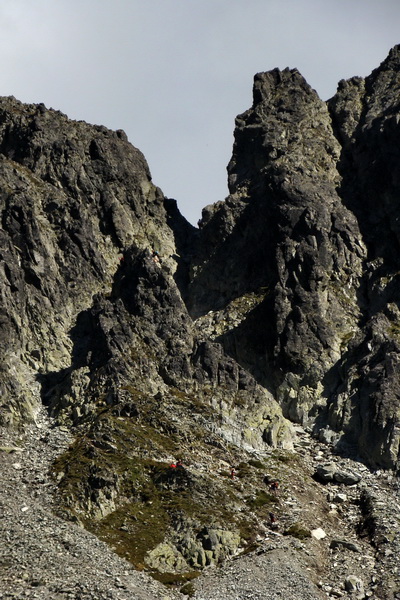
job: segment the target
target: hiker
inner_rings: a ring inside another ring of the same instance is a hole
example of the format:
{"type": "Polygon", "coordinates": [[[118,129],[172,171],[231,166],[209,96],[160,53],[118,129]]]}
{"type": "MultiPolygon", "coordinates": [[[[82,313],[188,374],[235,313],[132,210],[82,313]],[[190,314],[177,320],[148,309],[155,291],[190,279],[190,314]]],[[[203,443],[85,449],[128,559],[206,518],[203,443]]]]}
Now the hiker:
{"type": "Polygon", "coordinates": [[[231,479],[235,479],[236,475],[235,468],[233,467],[231,467],[230,476],[231,479]]]}
{"type": "Polygon", "coordinates": [[[276,495],[279,487],[279,482],[275,480],[275,481],[272,482],[270,486],[270,490],[276,495]]]}
{"type": "Polygon", "coordinates": [[[277,521],[276,516],[274,513],[270,512],[269,515],[270,522],[269,524],[271,529],[277,529],[278,525],[277,521]]]}
{"type": "Polygon", "coordinates": [[[179,468],[179,467],[183,468],[183,463],[181,459],[178,459],[177,463],[176,461],[176,467],[179,468]]]}
{"type": "Polygon", "coordinates": [[[152,259],[155,264],[161,264],[161,260],[157,251],[153,250],[152,255],[152,259]]]}

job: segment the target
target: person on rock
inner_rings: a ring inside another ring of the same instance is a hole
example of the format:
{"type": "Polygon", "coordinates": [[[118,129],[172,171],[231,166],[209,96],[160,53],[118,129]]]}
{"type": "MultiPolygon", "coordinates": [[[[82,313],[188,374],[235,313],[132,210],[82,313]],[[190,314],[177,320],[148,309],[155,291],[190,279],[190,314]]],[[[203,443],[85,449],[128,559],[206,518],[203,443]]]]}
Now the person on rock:
{"type": "Polygon", "coordinates": [[[270,486],[270,490],[276,495],[279,487],[279,482],[275,480],[275,481],[272,482],[270,486]]]}
{"type": "Polygon", "coordinates": [[[274,513],[270,512],[269,514],[270,524],[271,529],[276,529],[278,526],[276,516],[274,513]]]}

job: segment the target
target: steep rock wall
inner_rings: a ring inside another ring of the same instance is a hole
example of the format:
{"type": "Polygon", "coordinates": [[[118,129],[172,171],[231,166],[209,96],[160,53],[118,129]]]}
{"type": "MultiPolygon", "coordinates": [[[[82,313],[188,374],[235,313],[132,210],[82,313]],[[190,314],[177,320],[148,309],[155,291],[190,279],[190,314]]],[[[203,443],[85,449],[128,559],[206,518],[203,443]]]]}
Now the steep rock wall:
{"type": "Polygon", "coordinates": [[[212,215],[205,215],[190,288],[194,317],[221,306],[221,300],[229,301],[256,292],[260,301],[236,327],[220,336],[230,348],[239,346],[244,337],[258,340],[257,348],[247,343],[249,356],[241,358],[249,364],[261,363],[254,375],[274,390],[289,417],[306,423],[310,414],[318,415],[317,407],[330,383],[325,377],[341,356],[349,340],[356,333],[360,310],[356,299],[365,251],[355,217],[343,204],[336,189],[341,180],[336,165],[340,155],[340,148],[333,133],[327,108],[296,70],[275,71],[255,76],[253,107],[236,120],[234,153],[228,169],[231,193],[225,204],[215,207],[212,215]],[[213,246],[209,239],[222,240],[213,246]],[[212,285],[220,286],[213,295],[212,285]],[[210,246],[214,250],[207,256],[210,246]]]}
{"type": "MultiPolygon", "coordinates": [[[[194,229],[181,217],[174,201],[165,199],[160,190],[152,184],[149,170],[142,154],[127,142],[125,133],[69,120],[61,113],[7,98],[2,100],[0,108],[0,148],[2,164],[2,335],[2,422],[15,422],[34,417],[35,408],[42,399],[59,418],[77,424],[94,416],[103,406],[129,402],[136,395],[163,396],[172,387],[203,396],[208,394],[207,403],[214,402],[221,432],[236,443],[260,447],[267,441],[276,444],[291,445],[291,433],[276,402],[216,344],[198,340],[176,283],[184,280],[186,268],[182,249],[191,245],[194,229]],[[234,400],[238,394],[247,396],[248,415],[237,408],[234,400]],[[156,249],[162,260],[151,255],[156,249]]],[[[210,419],[211,429],[218,426],[210,419]]]]}
{"type": "MultiPolygon", "coordinates": [[[[340,82],[337,95],[326,105],[296,70],[275,70],[255,76],[253,106],[237,118],[233,154],[228,170],[230,194],[226,201],[205,208],[199,231],[187,224],[174,202],[153,185],[143,154],[129,144],[124,133],[76,122],[42,105],[24,105],[12,98],[0,99],[0,313],[0,424],[23,426],[38,415],[41,402],[58,424],[67,425],[75,440],[51,466],[62,516],[79,520],[140,569],[149,568],[167,576],[215,565],[252,544],[274,524],[269,511],[279,509],[288,534],[299,532],[299,514],[313,527],[315,510],[335,531],[343,520],[327,501],[305,449],[315,458],[314,467],[334,449],[365,460],[371,467],[399,468],[399,402],[398,181],[398,128],[399,48],[394,48],[385,62],[367,78],[340,82]],[[307,433],[298,426],[299,440],[286,416],[312,430],[326,446],[301,438],[307,433]],[[270,479],[282,481],[282,495],[273,493],[270,479]],[[170,462],[183,456],[184,466],[176,469],[170,462]]],[[[381,559],[397,573],[392,550],[385,549],[381,559]]],[[[9,464],[9,470],[22,468],[19,463],[9,464]]],[[[50,430],[41,436],[42,448],[50,430]]]]}
{"type": "Polygon", "coordinates": [[[310,426],[352,453],[358,453],[374,465],[396,466],[399,460],[398,327],[398,143],[399,48],[394,48],[382,65],[365,80],[357,77],[340,83],[336,96],[327,103],[322,102],[296,70],[276,70],[255,75],[252,107],[236,119],[235,144],[228,170],[230,195],[225,201],[204,209],[188,292],[188,306],[199,327],[216,340],[276,396],[288,418],[310,426]]]}
{"type": "Polygon", "coordinates": [[[343,179],[340,190],[345,204],[356,216],[367,250],[360,303],[361,314],[359,335],[354,339],[340,369],[342,383],[332,398],[329,408],[333,425],[345,431],[347,440],[358,447],[372,462],[394,465],[398,464],[400,445],[400,387],[398,363],[400,347],[399,328],[400,323],[399,300],[399,195],[400,191],[398,142],[400,134],[399,92],[400,86],[400,46],[391,50],[386,60],[365,79],[355,78],[340,82],[337,94],[329,103],[336,135],[343,147],[338,167],[343,179]]]}
{"type": "Polygon", "coordinates": [[[44,105],[24,105],[12,98],[3,98],[0,103],[1,234],[1,307],[2,313],[0,342],[2,355],[1,400],[3,421],[18,421],[20,415],[33,417],[35,404],[40,400],[40,376],[69,366],[72,345],[69,333],[79,312],[90,306],[95,293],[108,293],[112,287],[114,274],[118,268],[122,250],[134,241],[147,248],[167,248],[167,255],[174,254],[175,242],[167,221],[163,195],[152,183],[147,165],[142,154],[127,142],[125,134],[69,120],[59,112],[45,109],[44,105]]]}

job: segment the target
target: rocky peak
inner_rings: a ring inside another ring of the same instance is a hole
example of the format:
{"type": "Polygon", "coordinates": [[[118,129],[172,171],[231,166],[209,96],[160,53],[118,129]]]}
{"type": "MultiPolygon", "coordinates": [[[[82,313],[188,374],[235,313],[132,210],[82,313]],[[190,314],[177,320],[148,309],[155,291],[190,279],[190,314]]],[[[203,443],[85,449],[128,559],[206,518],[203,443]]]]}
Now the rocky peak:
{"type": "Polygon", "coordinates": [[[275,70],[255,76],[253,106],[236,119],[235,144],[228,170],[231,195],[224,202],[205,209],[192,269],[187,302],[191,313],[232,355],[277,397],[287,417],[318,428],[327,424],[338,430],[340,443],[375,464],[398,464],[398,413],[397,374],[386,362],[397,355],[397,333],[398,213],[397,148],[398,93],[398,47],[366,80],[356,77],[339,83],[337,94],[326,105],[295,70],[275,70]],[[361,360],[365,366],[361,380],[355,377],[361,360]],[[370,439],[377,440],[377,446],[371,446],[370,439]]]}
{"type": "Polygon", "coordinates": [[[273,71],[255,77],[253,107],[237,118],[233,156],[228,168],[232,195],[201,225],[198,254],[194,261],[189,297],[193,299],[193,315],[222,309],[254,293],[259,301],[234,321],[234,326],[216,338],[268,387],[274,389],[287,414],[293,419],[307,422],[310,410],[315,416],[326,401],[329,385],[323,378],[337,362],[356,329],[359,316],[357,292],[365,252],[356,219],[344,205],[336,190],[340,177],[337,167],[341,149],[334,135],[327,107],[296,71],[273,71]]]}
{"type": "MultiPolygon", "coordinates": [[[[70,362],[71,343],[68,332],[74,325],[78,313],[91,305],[93,294],[110,290],[122,251],[135,240],[145,248],[163,249],[168,257],[175,252],[174,236],[168,226],[163,194],[151,182],[149,170],[142,154],[128,143],[124,134],[70,120],[59,112],[45,109],[43,105],[24,105],[12,98],[5,98],[0,101],[0,141],[2,182],[1,199],[2,308],[3,312],[1,343],[2,347],[4,376],[2,383],[3,418],[16,419],[19,411],[15,407],[18,397],[28,413],[39,399],[38,374],[67,367],[70,362]]],[[[175,268],[175,261],[168,259],[171,270],[175,268]]]]}
{"type": "Polygon", "coordinates": [[[339,182],[336,167],[336,161],[340,153],[340,149],[332,133],[331,125],[326,106],[296,69],[280,71],[276,69],[270,72],[257,74],[254,79],[252,108],[236,118],[235,143],[232,158],[228,168],[230,190],[232,194],[239,188],[246,185],[246,181],[254,186],[256,174],[258,182],[270,174],[277,183],[283,183],[286,179],[306,176],[312,178],[324,173],[325,181],[339,182]]]}

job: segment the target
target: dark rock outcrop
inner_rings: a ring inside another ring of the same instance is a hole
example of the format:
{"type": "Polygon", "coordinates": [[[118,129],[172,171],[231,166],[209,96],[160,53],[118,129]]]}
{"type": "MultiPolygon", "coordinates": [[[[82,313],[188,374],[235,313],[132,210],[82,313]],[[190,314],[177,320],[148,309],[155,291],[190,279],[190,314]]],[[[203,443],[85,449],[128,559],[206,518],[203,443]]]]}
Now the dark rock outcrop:
{"type": "Polygon", "coordinates": [[[367,255],[363,273],[360,332],[354,339],[341,366],[343,383],[333,395],[330,410],[332,423],[339,429],[343,429],[350,444],[357,445],[362,455],[374,463],[390,466],[398,465],[400,445],[400,386],[398,366],[399,352],[399,251],[399,158],[398,143],[400,118],[398,96],[400,84],[400,46],[391,49],[387,59],[365,80],[358,78],[340,82],[337,94],[329,103],[336,135],[344,147],[338,167],[342,177],[340,192],[344,202],[356,217],[367,251],[367,255]]]}
{"type": "Polygon", "coordinates": [[[63,114],[34,105],[23,105],[11,97],[0,101],[1,208],[2,227],[1,234],[1,352],[3,357],[1,384],[2,421],[18,420],[19,412],[25,416],[31,414],[40,396],[41,375],[70,366],[71,342],[69,332],[74,328],[78,314],[89,307],[95,293],[107,293],[112,287],[120,252],[135,240],[148,248],[166,247],[171,255],[175,247],[171,230],[166,224],[167,217],[162,194],[151,182],[149,170],[142,154],[128,143],[121,132],[114,133],[103,127],[91,127],[85,123],[69,121],[63,114]]]}
{"type": "Polygon", "coordinates": [[[372,464],[396,468],[399,458],[398,324],[399,320],[397,229],[398,167],[397,137],[399,69],[399,47],[395,47],[385,62],[364,81],[360,77],[339,84],[338,94],[327,104],[321,101],[296,70],[273,71],[255,76],[253,107],[237,118],[233,156],[228,167],[230,195],[224,202],[205,208],[189,286],[189,311],[204,329],[276,396],[286,416],[316,429],[329,425],[340,434],[339,448],[362,456],[372,464]]]}
{"type": "Polygon", "coordinates": [[[224,331],[216,338],[265,385],[274,391],[288,417],[305,423],[316,418],[334,389],[335,378],[330,375],[357,331],[360,314],[358,296],[363,260],[366,253],[355,217],[344,205],[337,191],[340,179],[336,166],[340,156],[340,147],[333,133],[327,108],[296,70],[275,71],[255,77],[253,108],[237,118],[234,153],[228,169],[231,195],[224,204],[215,207],[212,215],[208,214],[201,226],[199,249],[194,264],[191,285],[192,313],[197,316],[222,307],[234,300],[232,312],[236,311],[237,298],[241,296],[245,305],[249,294],[257,296],[234,322],[234,327],[224,331]],[[209,240],[218,240],[212,246],[209,240]]]}

